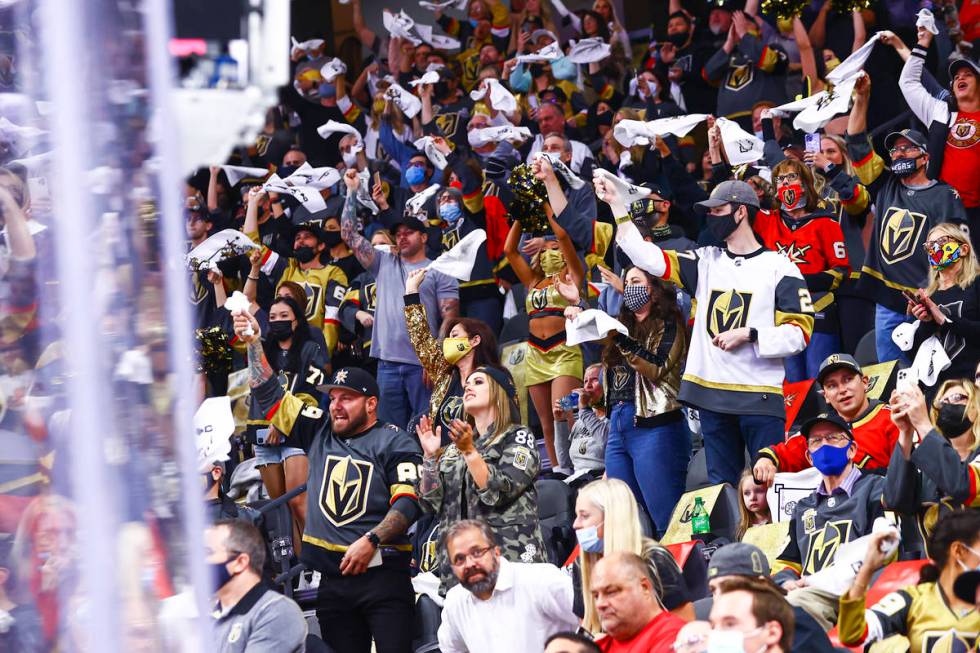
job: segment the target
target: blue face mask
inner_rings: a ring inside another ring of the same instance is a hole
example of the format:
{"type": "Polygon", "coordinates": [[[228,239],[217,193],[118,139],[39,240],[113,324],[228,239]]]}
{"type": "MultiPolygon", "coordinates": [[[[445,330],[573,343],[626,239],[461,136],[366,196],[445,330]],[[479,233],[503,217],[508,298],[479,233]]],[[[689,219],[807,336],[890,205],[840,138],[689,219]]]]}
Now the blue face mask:
{"type": "Polygon", "coordinates": [[[468,20],[470,24],[473,28],[476,28],[479,23],[479,20],[473,18],[469,18],[468,20]]]}
{"type": "Polygon", "coordinates": [[[837,476],[844,470],[849,462],[848,453],[850,446],[838,447],[828,444],[824,444],[815,451],[810,453],[813,464],[823,476],[837,476]]]}
{"type": "Polygon", "coordinates": [[[462,212],[458,204],[454,203],[447,203],[439,206],[439,217],[450,224],[454,224],[460,219],[462,212]]]}
{"type": "Polygon", "coordinates": [[[594,553],[603,553],[603,540],[598,536],[598,526],[585,527],[587,528],[577,529],[575,532],[580,547],[583,552],[594,553]]]}
{"type": "Polygon", "coordinates": [[[322,98],[332,98],[336,97],[336,86],[332,83],[327,82],[323,82],[318,89],[319,96],[322,98]]]}
{"type": "Polygon", "coordinates": [[[227,564],[233,561],[236,556],[231,556],[225,562],[219,563],[207,563],[212,577],[212,583],[215,591],[219,590],[231,580],[233,576],[227,569],[227,564]]]}
{"type": "Polygon", "coordinates": [[[407,182],[411,185],[417,185],[423,183],[425,179],[425,167],[413,165],[408,168],[405,174],[407,182]]]}

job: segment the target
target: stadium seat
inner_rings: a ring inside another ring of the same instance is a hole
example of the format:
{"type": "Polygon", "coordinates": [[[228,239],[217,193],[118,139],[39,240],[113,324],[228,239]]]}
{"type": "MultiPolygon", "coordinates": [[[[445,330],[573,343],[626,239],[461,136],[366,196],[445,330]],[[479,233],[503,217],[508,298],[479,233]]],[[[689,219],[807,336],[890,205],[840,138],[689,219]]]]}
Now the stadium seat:
{"type": "Polygon", "coordinates": [[[548,561],[556,565],[562,565],[568,558],[577,542],[573,528],[574,516],[574,503],[575,493],[563,480],[545,479],[535,483],[538,501],[538,514],[542,533],[547,550],[548,561]]]}
{"type": "MultiPolygon", "coordinates": [[[[697,451],[692,458],[689,464],[685,485],[685,491],[688,492],[713,485],[708,479],[708,475],[706,465],[706,453],[704,448],[697,451]]],[[[748,467],[752,465],[752,457],[746,452],[745,466],[748,467]]]]}
{"type": "Polygon", "coordinates": [[[875,341],[875,330],[873,329],[860,338],[854,353],[854,357],[861,367],[878,363],[875,341]]]}
{"type": "Polygon", "coordinates": [[[334,649],[330,647],[319,637],[313,634],[308,634],[306,641],[306,653],[334,653],[334,649]]]}
{"type": "Polygon", "coordinates": [[[709,595],[707,584],[707,563],[704,556],[704,543],[698,540],[687,542],[665,545],[674,557],[681,569],[683,576],[688,588],[691,601],[696,601],[709,595]]]}
{"type": "Polygon", "coordinates": [[[429,595],[421,594],[416,604],[416,637],[413,642],[413,653],[431,653],[438,652],[438,630],[441,623],[441,608],[429,595]]]}

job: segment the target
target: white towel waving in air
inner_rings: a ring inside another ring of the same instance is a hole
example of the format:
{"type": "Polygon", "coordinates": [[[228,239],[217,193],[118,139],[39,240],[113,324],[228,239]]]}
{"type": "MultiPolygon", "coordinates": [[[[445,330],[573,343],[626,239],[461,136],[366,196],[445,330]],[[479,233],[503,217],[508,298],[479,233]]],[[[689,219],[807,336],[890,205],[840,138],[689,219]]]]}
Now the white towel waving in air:
{"type": "Polygon", "coordinates": [[[486,232],[481,229],[476,229],[465,236],[454,246],[428,265],[427,269],[437,271],[464,282],[469,281],[476,261],[479,248],[486,239],[486,232]]]}

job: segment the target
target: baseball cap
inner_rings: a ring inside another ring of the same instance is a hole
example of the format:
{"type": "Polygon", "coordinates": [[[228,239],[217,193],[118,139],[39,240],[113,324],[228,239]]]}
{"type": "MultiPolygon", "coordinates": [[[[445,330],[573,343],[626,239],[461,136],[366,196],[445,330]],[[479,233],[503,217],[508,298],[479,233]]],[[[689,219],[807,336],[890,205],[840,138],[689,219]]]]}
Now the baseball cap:
{"type": "Polygon", "coordinates": [[[393,220],[390,226],[391,232],[394,234],[399,225],[403,225],[414,231],[421,232],[426,232],[426,227],[424,223],[416,217],[408,214],[403,214],[402,216],[393,220]]]}
{"type": "Polygon", "coordinates": [[[822,413],[804,422],[801,428],[801,433],[805,439],[808,439],[810,433],[814,427],[820,424],[827,423],[833,424],[847,434],[850,439],[853,440],[853,434],[849,424],[836,414],[830,413],[822,413]]]}
{"type": "Polygon", "coordinates": [[[708,199],[697,203],[696,206],[702,209],[708,209],[721,206],[727,203],[734,203],[748,205],[759,209],[759,200],[754,190],[748,183],[741,181],[729,180],[722,183],[715,187],[708,199]]]}
{"type": "Polygon", "coordinates": [[[926,137],[920,131],[909,129],[904,129],[900,131],[891,133],[886,136],[884,143],[886,150],[891,150],[895,142],[899,138],[905,138],[923,150],[928,150],[926,137]]]}
{"type": "Polygon", "coordinates": [[[297,224],[292,227],[290,234],[292,239],[295,240],[297,234],[303,231],[306,231],[312,234],[320,243],[324,242],[325,238],[323,231],[320,227],[312,223],[305,223],[297,224]]]}
{"type": "MultiPolygon", "coordinates": [[[[949,64],[948,72],[951,81],[955,74],[960,68],[966,67],[970,68],[974,75],[980,78],[980,66],[972,60],[964,57],[955,59],[949,64]]],[[[971,597],[970,602],[974,601],[971,597]]]]}
{"type": "Polygon", "coordinates": [[[972,570],[960,574],[954,581],[954,594],[962,600],[971,604],[975,604],[977,588],[980,584],[980,570],[972,570]]]}
{"type": "Polygon", "coordinates": [[[736,542],[719,547],[712,556],[708,566],[707,575],[709,579],[733,575],[755,577],[761,576],[768,577],[771,572],[770,566],[765,554],[759,547],[748,543],[736,542]]]}
{"type": "Polygon", "coordinates": [[[832,354],[825,359],[821,364],[816,379],[817,383],[822,385],[824,378],[830,373],[839,369],[849,369],[859,374],[862,374],[861,367],[853,356],[846,354],[832,354]]]}
{"type": "Polygon", "coordinates": [[[330,383],[319,386],[317,389],[324,392],[327,392],[332,389],[349,389],[368,397],[378,397],[380,393],[378,384],[373,376],[365,370],[355,367],[345,367],[335,372],[330,383]]]}

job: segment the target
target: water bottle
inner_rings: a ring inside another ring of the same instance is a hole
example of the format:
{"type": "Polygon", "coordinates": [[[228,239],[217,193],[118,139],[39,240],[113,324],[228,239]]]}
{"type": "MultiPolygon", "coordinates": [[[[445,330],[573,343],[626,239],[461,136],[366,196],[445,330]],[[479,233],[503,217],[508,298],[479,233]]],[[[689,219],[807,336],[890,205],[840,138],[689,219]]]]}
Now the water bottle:
{"type": "Polygon", "coordinates": [[[692,515],[692,533],[695,537],[701,534],[707,534],[711,532],[710,520],[709,515],[705,507],[702,497],[695,497],[695,503],[692,515]]]}

